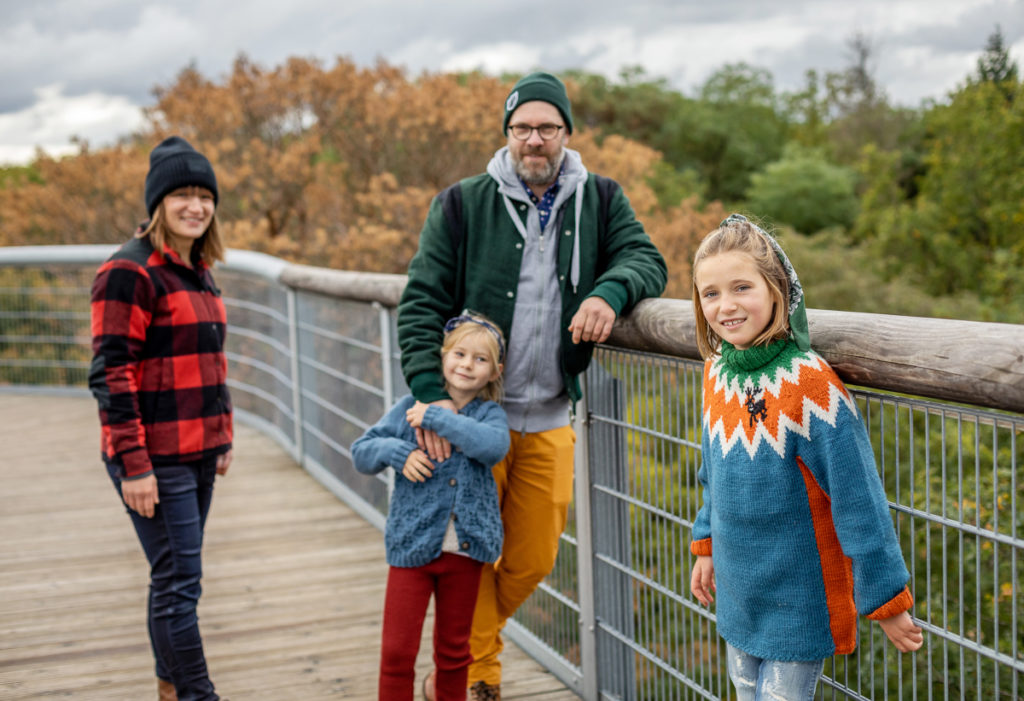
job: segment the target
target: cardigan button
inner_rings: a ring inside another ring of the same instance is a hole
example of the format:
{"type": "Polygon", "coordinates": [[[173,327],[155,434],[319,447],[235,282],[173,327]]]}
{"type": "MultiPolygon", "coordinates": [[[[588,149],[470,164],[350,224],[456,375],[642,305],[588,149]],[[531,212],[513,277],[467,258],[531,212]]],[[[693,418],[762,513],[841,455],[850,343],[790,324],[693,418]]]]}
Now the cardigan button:
{"type": "Polygon", "coordinates": [[[520,249],[522,248],[522,244],[523,243],[519,242],[514,246],[518,249],[520,249]]]}
{"type": "Polygon", "coordinates": [[[512,291],[507,291],[507,293],[506,293],[508,298],[513,298],[514,296],[514,292],[512,291]]]}
{"type": "Polygon", "coordinates": [[[449,485],[454,487],[456,484],[456,479],[453,478],[449,480],[449,485]]]}
{"type": "Polygon", "coordinates": [[[470,545],[467,541],[463,541],[461,544],[461,549],[464,550],[468,550],[470,546],[470,545]]]}
{"type": "Polygon", "coordinates": [[[520,210],[523,211],[524,211],[527,209],[527,205],[523,204],[520,205],[520,210]]]}
{"type": "Polygon", "coordinates": [[[572,231],[570,230],[566,230],[564,233],[565,236],[570,236],[572,235],[572,231]]]}

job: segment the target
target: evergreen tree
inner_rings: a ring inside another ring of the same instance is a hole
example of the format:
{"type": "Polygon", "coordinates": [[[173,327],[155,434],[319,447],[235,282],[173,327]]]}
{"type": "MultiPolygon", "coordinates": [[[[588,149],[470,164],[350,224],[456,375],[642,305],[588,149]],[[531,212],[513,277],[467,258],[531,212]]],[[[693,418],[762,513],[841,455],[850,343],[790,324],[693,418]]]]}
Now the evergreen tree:
{"type": "Polygon", "coordinates": [[[1018,65],[1010,58],[1000,26],[996,24],[996,29],[988,38],[984,52],[977,62],[977,81],[982,82],[1002,83],[1010,81],[1016,82],[1018,75],[1018,65]]]}

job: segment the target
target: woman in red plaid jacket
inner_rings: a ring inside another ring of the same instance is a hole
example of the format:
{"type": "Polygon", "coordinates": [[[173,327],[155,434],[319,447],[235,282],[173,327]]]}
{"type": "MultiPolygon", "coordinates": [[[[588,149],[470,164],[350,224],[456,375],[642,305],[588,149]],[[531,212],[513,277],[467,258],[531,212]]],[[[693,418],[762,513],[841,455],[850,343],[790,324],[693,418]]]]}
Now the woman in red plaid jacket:
{"type": "Polygon", "coordinates": [[[150,222],[99,268],[92,290],[91,311],[93,357],[88,384],[99,405],[103,457],[112,480],[124,502],[151,568],[147,624],[156,661],[159,699],[218,700],[209,677],[195,610],[201,591],[201,548],[215,477],[227,473],[232,454],[232,407],[226,384],[225,308],[209,268],[224,255],[214,212],[219,197],[216,180],[210,161],[179,137],[169,137],[152,150],[144,189],[150,222]]]}

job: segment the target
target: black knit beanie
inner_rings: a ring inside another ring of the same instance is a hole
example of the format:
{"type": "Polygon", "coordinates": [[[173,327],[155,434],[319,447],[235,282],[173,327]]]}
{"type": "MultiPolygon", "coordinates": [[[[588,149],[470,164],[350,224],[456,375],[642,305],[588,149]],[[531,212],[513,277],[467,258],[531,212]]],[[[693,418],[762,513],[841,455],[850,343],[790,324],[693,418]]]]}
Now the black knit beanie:
{"type": "Polygon", "coordinates": [[[184,138],[173,136],[166,139],[153,149],[150,155],[150,168],[145,181],[145,202],[150,218],[164,197],[171,192],[181,187],[196,186],[204,187],[212,192],[215,205],[218,200],[218,190],[216,178],[212,166],[207,158],[197,151],[184,138]]]}
{"type": "Polygon", "coordinates": [[[535,72],[521,78],[515,85],[505,101],[504,110],[503,133],[507,134],[508,126],[512,114],[518,106],[524,103],[537,100],[547,102],[555,106],[563,117],[568,133],[572,133],[573,127],[570,102],[564,84],[556,76],[543,72],[535,72]]]}

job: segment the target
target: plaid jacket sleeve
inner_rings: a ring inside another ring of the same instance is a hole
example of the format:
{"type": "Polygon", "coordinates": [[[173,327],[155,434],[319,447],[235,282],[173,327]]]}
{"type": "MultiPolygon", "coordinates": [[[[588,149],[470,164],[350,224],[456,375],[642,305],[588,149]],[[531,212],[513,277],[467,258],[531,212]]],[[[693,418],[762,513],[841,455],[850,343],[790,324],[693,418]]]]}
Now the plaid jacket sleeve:
{"type": "Polygon", "coordinates": [[[94,281],[91,294],[91,327],[93,358],[90,369],[89,386],[98,403],[104,452],[108,459],[113,458],[124,465],[126,479],[140,478],[151,472],[152,467],[146,447],[146,439],[138,399],[143,349],[148,328],[152,318],[156,295],[155,287],[147,271],[134,261],[114,258],[101,266],[94,281]]]}

